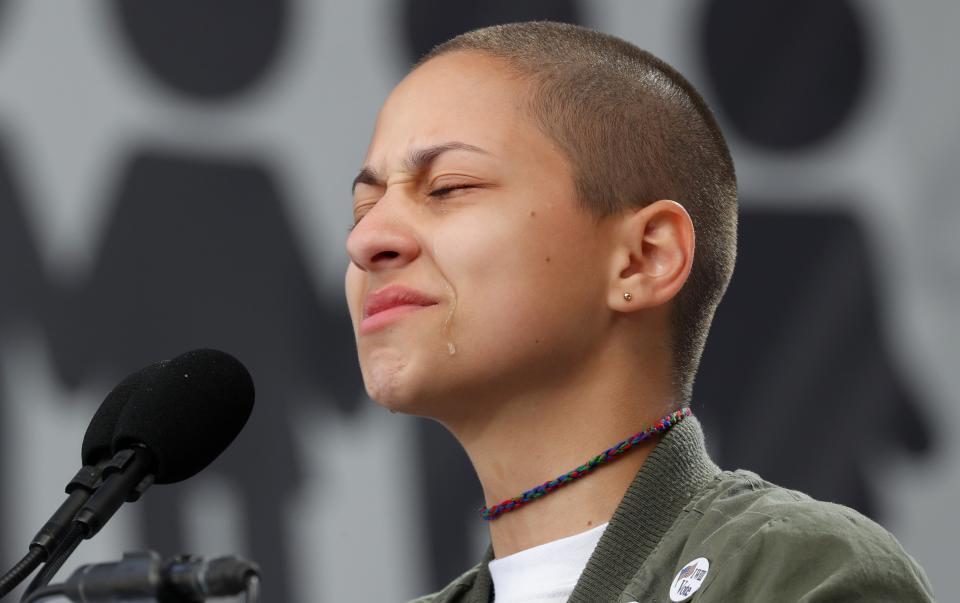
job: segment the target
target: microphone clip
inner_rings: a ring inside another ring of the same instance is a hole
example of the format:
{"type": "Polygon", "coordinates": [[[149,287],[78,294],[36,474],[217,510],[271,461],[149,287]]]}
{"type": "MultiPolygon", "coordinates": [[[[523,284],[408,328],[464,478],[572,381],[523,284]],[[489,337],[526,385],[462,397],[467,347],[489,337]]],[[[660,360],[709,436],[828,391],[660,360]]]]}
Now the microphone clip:
{"type": "MultiPolygon", "coordinates": [[[[134,461],[137,453],[148,454],[145,450],[136,447],[121,450],[114,455],[109,461],[102,465],[101,472],[101,483],[106,480],[111,474],[122,473],[128,469],[134,461]]],[[[136,502],[154,482],[154,476],[150,473],[143,477],[133,488],[127,495],[126,502],[136,502]]]]}
{"type": "Polygon", "coordinates": [[[109,603],[119,601],[127,603],[202,603],[211,597],[225,597],[247,592],[253,582],[259,582],[259,568],[255,563],[236,556],[221,557],[209,560],[193,555],[178,555],[165,561],[154,551],[127,552],[120,561],[80,566],[62,585],[55,585],[60,594],[77,603],[109,603]]]}

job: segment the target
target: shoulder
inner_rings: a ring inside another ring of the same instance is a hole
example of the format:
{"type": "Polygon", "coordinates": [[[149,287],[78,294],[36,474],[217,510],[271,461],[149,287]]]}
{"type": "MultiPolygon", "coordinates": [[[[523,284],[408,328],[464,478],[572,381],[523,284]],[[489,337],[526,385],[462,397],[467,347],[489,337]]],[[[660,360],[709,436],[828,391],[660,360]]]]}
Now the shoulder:
{"type": "Polygon", "coordinates": [[[749,472],[723,472],[690,506],[678,524],[685,524],[682,552],[710,559],[710,580],[702,587],[704,600],[714,599],[709,594],[741,600],[815,600],[830,598],[849,600],[933,600],[929,584],[923,571],[889,532],[872,520],[847,507],[815,500],[801,493],[776,486],[749,472]]]}
{"type": "Polygon", "coordinates": [[[885,553],[896,556],[905,555],[902,548],[892,535],[880,525],[856,511],[845,506],[816,500],[800,492],[780,487],[764,480],[750,471],[722,472],[704,494],[688,506],[688,512],[700,517],[699,522],[712,531],[712,537],[723,535],[741,545],[750,540],[773,540],[795,545],[803,541],[827,538],[838,543],[844,543],[844,547],[862,552],[885,553]]]}

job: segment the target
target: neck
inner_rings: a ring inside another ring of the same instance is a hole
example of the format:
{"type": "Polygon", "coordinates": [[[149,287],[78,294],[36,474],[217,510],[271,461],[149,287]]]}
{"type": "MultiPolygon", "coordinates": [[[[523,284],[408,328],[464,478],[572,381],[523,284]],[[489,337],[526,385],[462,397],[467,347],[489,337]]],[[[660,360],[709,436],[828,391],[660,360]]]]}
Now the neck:
{"type": "MultiPolygon", "coordinates": [[[[446,423],[470,456],[482,485],[487,506],[492,506],[571,470],[638,431],[648,428],[678,405],[663,385],[661,368],[630,354],[600,354],[578,370],[555,376],[547,386],[528,387],[523,393],[499,393],[496,400],[477,401],[469,407],[487,409],[482,421],[474,417],[446,423]]],[[[587,530],[610,520],[621,499],[658,439],[654,438],[636,446],[614,462],[597,468],[588,476],[488,523],[496,558],[587,530]]]]}

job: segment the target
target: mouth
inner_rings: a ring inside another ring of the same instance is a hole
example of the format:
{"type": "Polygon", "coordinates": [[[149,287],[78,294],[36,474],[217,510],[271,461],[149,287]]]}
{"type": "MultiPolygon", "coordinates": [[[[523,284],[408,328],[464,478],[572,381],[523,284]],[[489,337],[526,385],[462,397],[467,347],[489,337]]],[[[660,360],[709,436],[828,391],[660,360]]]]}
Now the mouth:
{"type": "Polygon", "coordinates": [[[419,291],[398,285],[391,285],[368,295],[365,301],[362,320],[358,329],[361,335],[371,333],[384,327],[405,315],[439,304],[437,300],[419,291]]]}

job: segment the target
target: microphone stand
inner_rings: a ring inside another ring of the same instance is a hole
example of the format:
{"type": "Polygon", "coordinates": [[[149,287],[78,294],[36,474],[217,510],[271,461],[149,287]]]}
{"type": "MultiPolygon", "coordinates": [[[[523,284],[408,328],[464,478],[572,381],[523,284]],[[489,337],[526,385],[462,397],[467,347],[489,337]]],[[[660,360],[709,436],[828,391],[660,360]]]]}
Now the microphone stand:
{"type": "Polygon", "coordinates": [[[36,535],[30,545],[28,553],[9,571],[0,580],[0,597],[6,595],[25,579],[42,563],[50,559],[65,540],[73,519],[76,514],[102,482],[103,465],[84,465],[66,487],[67,498],[36,535]]]}
{"type": "Polygon", "coordinates": [[[144,448],[137,447],[117,452],[111,460],[104,464],[101,470],[102,481],[92,495],[88,495],[72,511],[70,527],[47,562],[36,576],[27,589],[23,600],[37,589],[47,585],[84,539],[92,538],[124,503],[136,501],[152,485],[153,480],[150,469],[153,463],[150,453],[144,448]]]}

